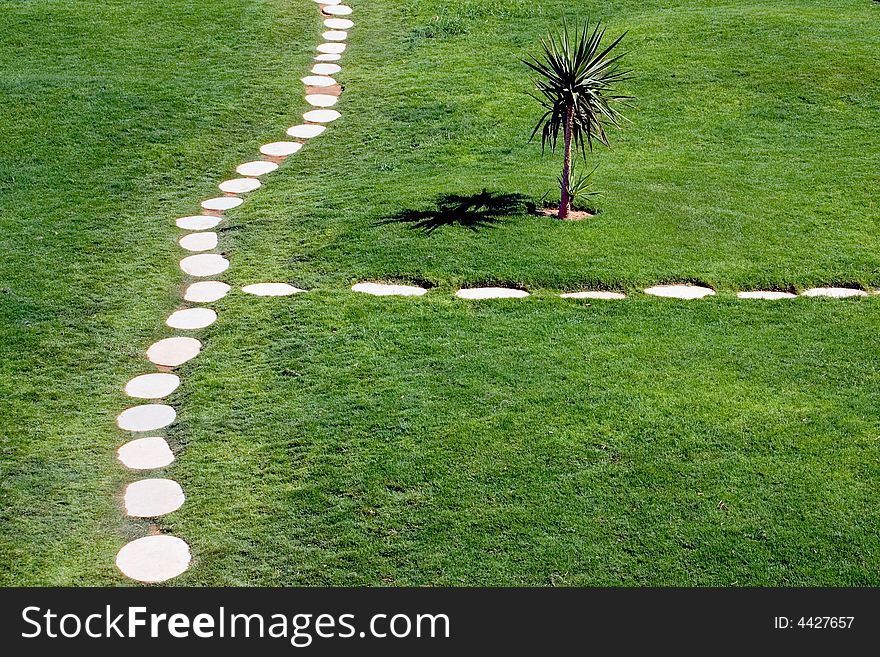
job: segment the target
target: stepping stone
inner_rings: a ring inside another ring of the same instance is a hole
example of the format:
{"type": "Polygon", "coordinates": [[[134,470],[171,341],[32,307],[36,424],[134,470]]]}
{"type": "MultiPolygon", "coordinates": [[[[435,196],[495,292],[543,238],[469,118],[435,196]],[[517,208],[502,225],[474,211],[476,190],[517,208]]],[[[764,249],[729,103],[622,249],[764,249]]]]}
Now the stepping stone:
{"type": "Polygon", "coordinates": [[[643,291],[647,294],[660,297],[673,298],[688,300],[699,299],[708,296],[715,295],[715,291],[710,288],[692,285],[661,285],[648,288],[643,291]]]}
{"type": "Polygon", "coordinates": [[[173,337],[160,340],[150,346],[147,352],[147,358],[155,364],[170,367],[176,367],[190,360],[199,354],[202,344],[196,339],[189,337],[173,337]]]}
{"type": "Polygon", "coordinates": [[[355,284],[351,289],[355,292],[365,293],[376,296],[402,296],[406,297],[415,296],[422,296],[428,291],[423,287],[413,286],[385,284],[366,282],[355,284]]]}
{"type": "Polygon", "coordinates": [[[829,287],[827,288],[811,288],[801,293],[801,296],[810,297],[825,297],[836,298],[861,297],[868,296],[867,291],[851,288],[829,287]]]}
{"type": "Polygon", "coordinates": [[[327,94],[309,94],[305,96],[306,102],[312,106],[321,108],[332,107],[338,102],[338,98],[335,96],[327,94]]]}
{"type": "Polygon", "coordinates": [[[328,87],[336,85],[338,83],[332,77],[321,75],[311,75],[301,78],[301,80],[305,85],[315,87],[328,87]]]}
{"type": "Polygon", "coordinates": [[[183,271],[188,274],[195,277],[202,277],[213,276],[221,273],[229,267],[230,262],[218,254],[200,254],[187,257],[180,261],[180,266],[183,271]]]}
{"type": "Polygon", "coordinates": [[[179,240],[179,245],[186,250],[193,252],[207,251],[215,248],[218,243],[218,238],[216,232],[199,232],[186,235],[179,240]]]}
{"type": "Polygon", "coordinates": [[[320,75],[332,75],[341,71],[343,69],[340,65],[332,63],[318,63],[313,66],[311,70],[312,73],[320,75]]]}
{"type": "Polygon", "coordinates": [[[185,499],[183,491],[178,483],[169,479],[154,478],[137,481],[128,485],[124,494],[124,503],[127,515],[133,517],[153,518],[171,513],[181,507],[185,499]]]}
{"type": "Polygon", "coordinates": [[[302,124],[288,128],[287,133],[289,136],[297,138],[306,139],[312,138],[318,136],[326,130],[326,126],[311,124],[302,124]]]}
{"type": "Polygon", "coordinates": [[[323,6],[322,11],[326,14],[334,16],[343,16],[350,15],[353,11],[351,7],[344,5],[339,4],[335,4],[331,6],[323,6]]]}
{"type": "Polygon", "coordinates": [[[337,110],[322,109],[324,110],[312,110],[305,113],[303,115],[304,120],[314,123],[326,123],[333,122],[342,116],[337,110]]]}
{"type": "Polygon", "coordinates": [[[273,162],[262,160],[258,160],[242,164],[236,168],[236,172],[243,176],[258,177],[275,171],[279,165],[273,162]]]}
{"type": "Polygon", "coordinates": [[[228,284],[217,281],[204,281],[191,284],[185,291],[184,298],[186,301],[200,303],[208,303],[216,301],[222,298],[228,293],[231,288],[228,284]]]}
{"type": "Polygon", "coordinates": [[[166,441],[159,437],[148,437],[131,441],[120,447],[117,451],[117,457],[125,467],[135,470],[145,470],[165,467],[174,461],[174,457],[166,441]]]}
{"type": "Polygon", "coordinates": [[[463,289],[456,291],[456,297],[473,300],[486,299],[509,298],[521,298],[528,297],[529,293],[523,290],[509,288],[493,287],[463,289]]]}
{"type": "Polygon", "coordinates": [[[565,293],[558,295],[562,298],[571,299],[583,299],[606,300],[618,300],[625,299],[626,295],[622,293],[598,290],[600,291],[586,291],[570,293],[565,293]]]}
{"type": "Polygon", "coordinates": [[[133,432],[153,431],[169,425],[176,419],[176,411],[170,406],[166,404],[145,404],[127,409],[117,416],[117,424],[120,429],[133,432]]]}
{"type": "Polygon", "coordinates": [[[315,61],[322,62],[335,62],[341,60],[341,54],[337,53],[321,53],[314,58],[315,61]]]}
{"type": "Polygon", "coordinates": [[[206,215],[200,215],[196,216],[184,217],[176,220],[176,224],[179,228],[187,230],[203,230],[212,228],[219,224],[223,219],[219,217],[206,215]]]}
{"type": "Polygon", "coordinates": [[[241,198],[225,196],[206,200],[201,203],[202,209],[217,211],[226,211],[238,207],[244,202],[241,198]]]}
{"type": "Polygon", "coordinates": [[[784,299],[796,298],[797,295],[791,293],[779,291],[744,291],[738,293],[737,297],[741,299],[779,300],[784,299]]]}
{"type": "Polygon", "coordinates": [[[302,144],[298,142],[282,141],[267,144],[260,147],[260,152],[265,155],[273,157],[286,157],[297,152],[302,148],[302,144]]]}
{"type": "Polygon", "coordinates": [[[336,5],[340,4],[343,0],[312,0],[315,2],[322,5],[336,5]]]}
{"type": "Polygon", "coordinates": [[[325,41],[332,42],[336,42],[345,41],[347,38],[347,32],[343,30],[329,30],[322,33],[322,37],[325,41]]]}
{"type": "Polygon", "coordinates": [[[206,308],[190,308],[176,311],[169,316],[165,323],[170,327],[185,330],[194,330],[204,328],[214,323],[218,317],[214,310],[206,308]]]}
{"type": "Polygon", "coordinates": [[[346,49],[346,44],[342,43],[330,42],[332,43],[323,43],[318,45],[316,49],[318,53],[327,54],[339,54],[343,53],[346,49]]]}
{"type": "Polygon", "coordinates": [[[220,183],[218,186],[221,191],[231,194],[238,194],[250,192],[256,190],[261,186],[261,182],[253,178],[237,178],[235,179],[227,180],[220,183]]]}
{"type": "Polygon", "coordinates": [[[354,26],[354,22],[352,20],[343,18],[328,18],[324,20],[324,26],[331,29],[338,30],[348,30],[354,26]]]}
{"type": "Polygon", "coordinates": [[[124,390],[127,395],[134,398],[147,399],[157,399],[164,398],[178,388],[180,380],[177,375],[169,373],[152,373],[138,376],[130,380],[125,386],[124,390]]]}
{"type": "Polygon", "coordinates": [[[116,557],[116,564],[120,571],[128,578],[145,583],[157,583],[169,580],[185,572],[189,565],[191,557],[187,543],[177,537],[166,535],[151,535],[134,540],[121,548],[116,557]]]}
{"type": "Polygon", "coordinates": [[[286,283],[260,283],[243,286],[242,291],[248,294],[267,297],[287,296],[303,292],[304,291],[286,283]]]}

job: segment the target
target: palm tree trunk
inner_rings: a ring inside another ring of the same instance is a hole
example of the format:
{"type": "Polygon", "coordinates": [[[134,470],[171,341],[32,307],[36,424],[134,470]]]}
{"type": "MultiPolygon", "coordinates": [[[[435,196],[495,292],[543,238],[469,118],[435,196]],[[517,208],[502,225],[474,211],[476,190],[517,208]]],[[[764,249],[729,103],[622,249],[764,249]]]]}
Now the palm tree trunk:
{"type": "Polygon", "coordinates": [[[566,112],[564,131],[564,154],[562,178],[561,193],[561,198],[558,215],[559,219],[567,219],[571,208],[571,199],[569,193],[571,172],[572,152],[572,139],[574,115],[574,107],[568,106],[566,112]]]}

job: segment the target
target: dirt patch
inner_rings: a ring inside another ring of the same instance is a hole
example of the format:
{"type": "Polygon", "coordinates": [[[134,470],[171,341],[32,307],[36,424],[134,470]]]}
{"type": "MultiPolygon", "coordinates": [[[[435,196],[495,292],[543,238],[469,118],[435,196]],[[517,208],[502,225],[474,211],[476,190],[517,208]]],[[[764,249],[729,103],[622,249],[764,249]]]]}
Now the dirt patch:
{"type": "MultiPolygon", "coordinates": [[[[573,209],[569,211],[568,217],[563,221],[579,221],[591,218],[595,216],[595,214],[587,211],[575,210],[573,209]]],[[[559,215],[558,208],[554,207],[549,207],[545,208],[538,209],[538,215],[559,219],[559,215]]]]}

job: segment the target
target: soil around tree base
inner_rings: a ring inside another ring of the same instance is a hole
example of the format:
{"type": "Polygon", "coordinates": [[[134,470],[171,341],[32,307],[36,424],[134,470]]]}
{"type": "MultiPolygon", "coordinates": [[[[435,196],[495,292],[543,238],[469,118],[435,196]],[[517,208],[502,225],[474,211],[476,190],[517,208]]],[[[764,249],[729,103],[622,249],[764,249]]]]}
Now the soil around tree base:
{"type": "MultiPolygon", "coordinates": [[[[595,216],[594,214],[587,211],[574,210],[573,209],[569,211],[568,217],[563,221],[579,221],[591,218],[595,216]]],[[[547,207],[539,210],[540,215],[559,219],[559,212],[558,207],[547,207]]]]}

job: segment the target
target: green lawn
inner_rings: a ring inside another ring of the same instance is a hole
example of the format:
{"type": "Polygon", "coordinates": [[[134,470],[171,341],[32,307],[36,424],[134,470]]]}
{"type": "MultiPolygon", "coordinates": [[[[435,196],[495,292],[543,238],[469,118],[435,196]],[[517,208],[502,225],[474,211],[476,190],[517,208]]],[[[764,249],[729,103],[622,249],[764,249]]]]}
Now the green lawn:
{"type": "MultiPolygon", "coordinates": [[[[880,73],[876,66],[880,6],[867,0],[824,2],[633,2],[352,0],[356,24],[343,63],[342,119],[290,160],[221,225],[221,251],[231,256],[230,284],[286,280],[314,292],[289,299],[261,300],[234,294],[215,304],[221,320],[200,334],[207,349],[180,370],[184,383],[171,399],[180,417],[167,433],[179,459],[162,473],[182,483],[188,502],[158,524],[191,543],[195,562],[178,584],[878,585],[879,353],[880,301],[804,299],[774,304],[737,301],[733,290],[839,284],[879,287],[880,73]],[[559,161],[526,140],[536,115],[525,68],[518,64],[563,12],[605,18],[613,34],[626,30],[636,104],[612,151],[596,152],[599,215],[585,222],[562,224],[527,212],[555,183],[559,161]],[[485,191],[517,198],[514,209],[482,228],[448,224],[428,233],[396,218],[433,216],[439,198],[485,191]],[[374,299],[346,291],[363,279],[421,281],[435,288],[422,299],[374,299]],[[535,293],[523,301],[468,303],[452,298],[455,287],[488,282],[523,284],[535,293]],[[719,289],[717,298],[688,303],[644,297],[639,288],[666,281],[701,281],[719,289]],[[588,285],[626,289],[632,298],[615,303],[564,302],[553,293],[588,285]]],[[[230,0],[90,3],[11,0],[0,14],[0,490],[0,584],[126,584],[112,563],[117,548],[146,531],[148,523],[124,519],[118,494],[131,479],[112,453],[125,439],[112,420],[129,403],[120,390],[132,375],[150,371],[142,353],[153,340],[172,334],[162,321],[180,302],[176,217],[197,213],[199,200],[305,111],[301,82],[322,29],[312,0],[230,0]]]]}

